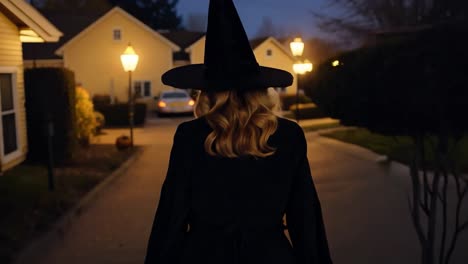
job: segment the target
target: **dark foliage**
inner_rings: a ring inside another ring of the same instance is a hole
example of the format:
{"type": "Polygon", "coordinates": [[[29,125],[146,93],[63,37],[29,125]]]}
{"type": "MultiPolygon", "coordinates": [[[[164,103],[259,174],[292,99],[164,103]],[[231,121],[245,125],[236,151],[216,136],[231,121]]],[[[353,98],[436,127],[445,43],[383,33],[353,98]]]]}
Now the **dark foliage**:
{"type": "Polygon", "coordinates": [[[146,24],[154,29],[164,29],[168,30],[179,29],[181,26],[182,19],[177,13],[176,7],[179,1],[177,0],[109,0],[110,4],[119,6],[131,14],[139,19],[146,24]]]}
{"type": "MultiPolygon", "coordinates": [[[[319,108],[315,106],[307,106],[303,107],[299,107],[299,117],[301,120],[306,119],[315,119],[327,117],[327,115],[323,113],[323,111],[319,108]]],[[[293,118],[297,118],[296,116],[296,112],[295,105],[292,105],[290,109],[293,118]]]]}
{"type": "MultiPolygon", "coordinates": [[[[106,126],[119,126],[117,127],[124,126],[129,126],[129,104],[122,104],[118,104],[102,105],[96,105],[95,109],[100,112],[105,116],[106,126]]],[[[138,126],[144,124],[145,122],[147,110],[147,105],[143,103],[135,103],[134,120],[134,125],[138,126]]]]}
{"type": "Polygon", "coordinates": [[[352,36],[362,36],[377,31],[386,31],[434,24],[459,20],[467,21],[468,17],[468,1],[464,0],[408,0],[404,1],[384,0],[327,0],[334,12],[329,12],[321,10],[318,12],[314,12],[315,16],[319,21],[319,25],[325,30],[336,33],[351,33],[352,36]]]}
{"type": "Polygon", "coordinates": [[[313,77],[307,81],[307,92],[326,113],[341,120],[345,124],[366,127],[373,131],[388,134],[410,135],[421,132],[438,133],[444,128],[459,134],[468,129],[468,123],[462,121],[468,105],[468,77],[466,73],[468,58],[467,42],[462,38],[467,32],[467,27],[445,25],[429,29],[403,37],[399,37],[397,41],[389,41],[343,54],[337,58],[341,65],[333,68],[331,59],[319,66],[313,77]]]}
{"type": "MultiPolygon", "coordinates": [[[[280,97],[281,104],[281,108],[284,110],[289,110],[292,105],[296,104],[297,101],[296,94],[281,94],[280,97]]],[[[300,94],[299,97],[299,103],[302,104],[311,103],[312,101],[309,97],[303,94],[300,94]]]]}
{"type": "Polygon", "coordinates": [[[46,134],[48,121],[52,121],[54,127],[53,144],[54,159],[57,164],[63,164],[71,159],[76,142],[75,129],[75,84],[74,73],[67,69],[49,68],[26,69],[24,78],[25,82],[26,113],[29,151],[28,152],[28,160],[36,162],[46,162],[48,157],[47,138],[46,134]]]}

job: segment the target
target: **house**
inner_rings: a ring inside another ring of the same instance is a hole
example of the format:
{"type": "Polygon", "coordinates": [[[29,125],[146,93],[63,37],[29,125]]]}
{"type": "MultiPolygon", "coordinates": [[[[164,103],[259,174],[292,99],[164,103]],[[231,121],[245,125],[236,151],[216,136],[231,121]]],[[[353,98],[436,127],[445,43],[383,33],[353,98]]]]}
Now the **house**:
{"type": "Polygon", "coordinates": [[[56,42],[63,34],[35,9],[25,1],[19,0],[0,0],[0,106],[1,112],[0,119],[0,173],[24,161],[28,149],[27,140],[25,104],[23,73],[22,42],[56,42]]]}
{"type": "Polygon", "coordinates": [[[72,13],[74,14],[60,12],[44,11],[43,15],[57,27],[64,34],[58,42],[42,43],[23,43],[23,62],[25,69],[29,68],[48,67],[56,67],[60,68],[64,65],[62,57],[56,54],[54,52],[102,16],[104,14],[88,14],[72,13]]]}
{"type": "Polygon", "coordinates": [[[136,70],[132,74],[133,79],[132,83],[139,101],[146,102],[151,105],[154,96],[160,91],[167,88],[162,84],[160,77],[163,73],[174,67],[173,53],[180,51],[180,47],[146,25],[119,7],[115,7],[102,16],[57,49],[55,53],[63,58],[63,66],[75,72],[76,82],[80,84],[90,92],[91,96],[99,94],[108,94],[116,101],[128,101],[128,75],[123,69],[120,57],[130,42],[139,57],[139,62],[136,70]]]}
{"type": "MultiPolygon", "coordinates": [[[[278,68],[288,71],[294,76],[293,65],[295,63],[295,59],[287,47],[286,47],[273,37],[265,37],[263,38],[255,39],[251,40],[251,46],[258,62],[262,66],[278,68]]],[[[202,37],[184,50],[189,54],[191,63],[195,64],[204,62],[204,53],[206,37],[202,37]]],[[[296,78],[291,86],[286,88],[278,87],[277,91],[288,93],[296,93],[297,87],[297,78],[296,78]]]]}
{"type": "Polygon", "coordinates": [[[180,47],[182,49],[178,52],[175,52],[173,56],[174,66],[175,67],[183,66],[191,63],[191,59],[190,54],[185,50],[190,46],[198,41],[205,36],[205,32],[195,32],[183,30],[177,30],[175,31],[159,31],[162,35],[180,47]]]}

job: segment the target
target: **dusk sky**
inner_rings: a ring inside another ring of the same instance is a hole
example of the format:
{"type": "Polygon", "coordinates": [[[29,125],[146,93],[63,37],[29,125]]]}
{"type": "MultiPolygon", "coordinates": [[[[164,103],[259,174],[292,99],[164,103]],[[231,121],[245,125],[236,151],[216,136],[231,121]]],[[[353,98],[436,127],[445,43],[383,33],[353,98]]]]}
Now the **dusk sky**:
{"type": "MultiPolygon", "coordinates": [[[[305,37],[324,36],[317,27],[310,10],[329,12],[327,0],[233,0],[236,6],[249,37],[254,37],[260,26],[264,17],[270,17],[273,22],[281,31],[290,32],[299,32],[305,37]]],[[[209,0],[179,0],[178,7],[178,11],[185,19],[189,13],[203,14],[207,14],[208,8],[209,0]]]]}

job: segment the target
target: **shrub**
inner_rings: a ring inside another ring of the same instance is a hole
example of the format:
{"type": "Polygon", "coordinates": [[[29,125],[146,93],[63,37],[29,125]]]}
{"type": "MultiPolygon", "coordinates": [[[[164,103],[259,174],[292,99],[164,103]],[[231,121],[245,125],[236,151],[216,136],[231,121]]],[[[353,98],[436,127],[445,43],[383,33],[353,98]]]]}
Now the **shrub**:
{"type": "Polygon", "coordinates": [[[76,134],[78,141],[83,145],[89,145],[90,138],[94,133],[97,126],[96,117],[94,111],[93,104],[90,99],[89,94],[83,87],[78,86],[76,89],[76,105],[75,103],[76,111],[76,134]]]}
{"type": "Polygon", "coordinates": [[[25,82],[26,116],[27,120],[28,148],[28,160],[38,162],[46,162],[48,155],[46,128],[49,121],[53,123],[54,129],[53,144],[54,159],[57,164],[62,164],[72,158],[73,152],[77,142],[76,137],[75,92],[74,72],[63,68],[38,68],[25,70],[24,77],[25,82]]]}
{"type": "MultiPolygon", "coordinates": [[[[99,110],[104,116],[106,121],[106,126],[129,126],[129,104],[111,104],[113,105],[102,106],[99,110]]],[[[138,126],[139,125],[143,125],[145,122],[147,110],[147,105],[144,103],[135,103],[134,120],[134,125],[138,126]]]]}
{"type": "Polygon", "coordinates": [[[92,97],[92,101],[95,109],[99,111],[100,107],[102,106],[106,106],[111,104],[111,99],[110,95],[104,94],[97,94],[92,97]]]}
{"type": "MultiPolygon", "coordinates": [[[[290,109],[291,105],[296,104],[297,101],[296,94],[281,94],[280,97],[281,104],[281,108],[284,110],[286,110],[290,109]]],[[[307,96],[303,94],[299,94],[299,103],[301,104],[312,103],[312,100],[307,96]]]]}
{"type": "MultiPolygon", "coordinates": [[[[308,104],[299,104],[299,115],[300,119],[311,119],[322,118],[326,117],[326,113],[325,115],[315,104],[311,103],[306,103],[308,104]]],[[[292,104],[289,109],[291,112],[293,117],[296,118],[296,104],[292,104]]]]}
{"type": "Polygon", "coordinates": [[[95,133],[98,134],[100,133],[102,129],[105,125],[105,119],[104,115],[100,112],[96,111],[94,111],[94,113],[96,121],[97,124],[95,133]]]}

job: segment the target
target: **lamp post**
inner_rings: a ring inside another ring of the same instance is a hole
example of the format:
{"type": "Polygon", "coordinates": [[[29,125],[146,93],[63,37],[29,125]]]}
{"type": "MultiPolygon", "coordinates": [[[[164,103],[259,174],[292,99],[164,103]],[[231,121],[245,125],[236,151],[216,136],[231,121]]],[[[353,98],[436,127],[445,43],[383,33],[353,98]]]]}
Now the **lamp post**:
{"type": "Polygon", "coordinates": [[[136,68],[138,63],[139,57],[135,52],[133,48],[130,43],[124,52],[121,56],[121,60],[124,70],[129,73],[129,83],[128,92],[129,114],[129,120],[130,132],[131,148],[134,144],[133,136],[134,116],[134,98],[132,88],[132,73],[136,68]]]}
{"type": "Polygon", "coordinates": [[[304,49],[304,43],[301,38],[295,38],[293,42],[290,43],[291,53],[292,51],[293,56],[297,58],[297,62],[293,65],[293,70],[297,77],[296,101],[296,120],[298,123],[300,119],[299,116],[299,89],[300,85],[299,81],[300,79],[300,75],[304,75],[305,73],[310,72],[313,70],[313,65],[310,61],[306,60],[302,61],[302,56],[304,49]]]}

